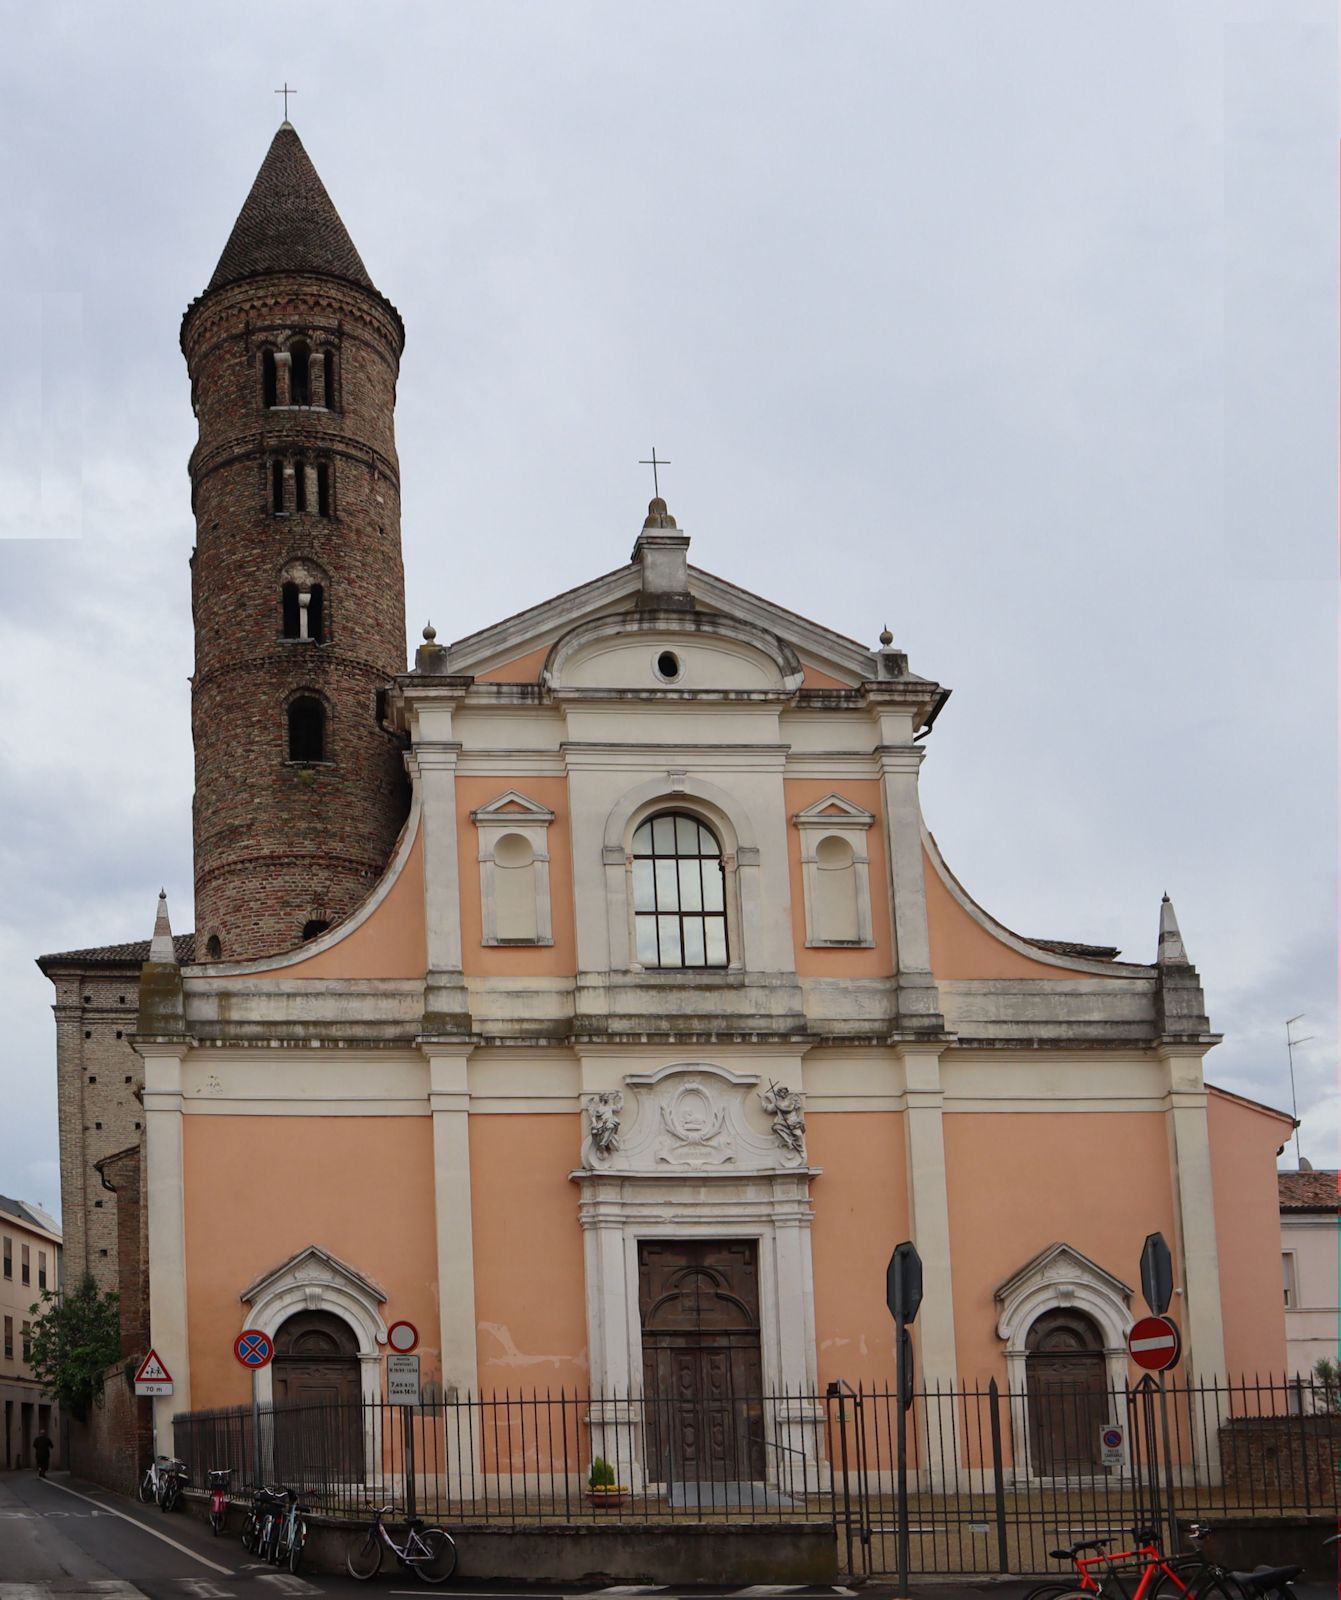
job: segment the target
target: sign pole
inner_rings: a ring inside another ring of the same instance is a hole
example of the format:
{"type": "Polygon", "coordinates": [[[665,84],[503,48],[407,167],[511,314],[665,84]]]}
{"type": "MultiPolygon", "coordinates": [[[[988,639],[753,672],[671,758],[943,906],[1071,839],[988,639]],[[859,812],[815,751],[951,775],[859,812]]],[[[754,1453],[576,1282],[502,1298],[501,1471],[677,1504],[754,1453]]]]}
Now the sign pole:
{"type": "Polygon", "coordinates": [[[263,1481],[260,1464],[259,1378],[259,1369],[252,1367],[251,1374],[253,1448],[253,1487],[259,1488],[263,1481]]]}
{"type": "Polygon", "coordinates": [[[1171,1551],[1178,1550],[1178,1527],[1173,1485],[1166,1380],[1166,1373],[1162,1369],[1158,1375],[1159,1406],[1162,1442],[1164,1484],[1168,1543],[1165,1547],[1171,1551]]]}
{"type": "Polygon", "coordinates": [[[406,1492],[407,1516],[412,1521],[416,1515],[415,1452],[414,1439],[414,1411],[410,1405],[402,1406],[402,1424],[406,1471],[406,1492]]]}
{"type": "Polygon", "coordinates": [[[908,1337],[901,1299],[895,1316],[897,1364],[897,1494],[899,1596],[908,1595],[909,1542],[907,1472],[906,1408],[908,1403],[906,1365],[903,1355],[905,1341],[908,1337]]]}
{"type": "Polygon", "coordinates": [[[922,1299],[923,1287],[922,1261],[914,1243],[905,1240],[895,1248],[887,1268],[886,1281],[886,1302],[895,1322],[897,1432],[896,1437],[897,1467],[897,1548],[899,1595],[908,1593],[909,1535],[907,1472],[907,1411],[912,1402],[913,1376],[909,1325],[915,1318],[922,1299]]]}

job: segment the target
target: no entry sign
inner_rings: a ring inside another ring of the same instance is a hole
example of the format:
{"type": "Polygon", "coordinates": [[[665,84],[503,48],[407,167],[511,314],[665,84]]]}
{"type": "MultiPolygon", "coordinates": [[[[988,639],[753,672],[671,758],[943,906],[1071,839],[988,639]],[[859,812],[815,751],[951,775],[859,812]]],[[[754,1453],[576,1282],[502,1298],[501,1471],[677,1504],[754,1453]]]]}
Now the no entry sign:
{"type": "Polygon", "coordinates": [[[271,1361],[274,1351],[272,1342],[269,1336],[258,1330],[245,1330],[234,1342],[234,1353],[237,1360],[246,1367],[255,1370],[265,1367],[271,1361]]]}
{"type": "Polygon", "coordinates": [[[1139,1319],[1134,1323],[1127,1337],[1128,1350],[1133,1361],[1147,1371],[1160,1371],[1176,1366],[1181,1354],[1181,1337],[1177,1325],[1169,1318],[1162,1316],[1148,1316],[1139,1319]]]}

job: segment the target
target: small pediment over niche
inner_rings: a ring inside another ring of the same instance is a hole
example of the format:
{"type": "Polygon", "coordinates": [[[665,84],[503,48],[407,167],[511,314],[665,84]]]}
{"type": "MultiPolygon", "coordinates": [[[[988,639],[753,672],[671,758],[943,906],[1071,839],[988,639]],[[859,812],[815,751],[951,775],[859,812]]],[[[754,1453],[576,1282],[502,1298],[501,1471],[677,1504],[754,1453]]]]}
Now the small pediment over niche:
{"type": "Polygon", "coordinates": [[[253,1303],[271,1294],[280,1286],[324,1285],[336,1286],[380,1304],[387,1301],[386,1291],[378,1284],[338,1258],[317,1246],[310,1245],[260,1276],[244,1289],[239,1298],[245,1303],[253,1303]]]}
{"type": "Polygon", "coordinates": [[[874,815],[834,792],[798,812],[793,819],[797,824],[842,822],[847,824],[868,827],[875,821],[874,815]]]}
{"type": "Polygon", "coordinates": [[[1131,1323],[1130,1303],[1133,1292],[1131,1287],[1066,1242],[1055,1242],[1036,1254],[996,1288],[994,1296],[998,1309],[998,1334],[1010,1348],[1023,1349],[1029,1328],[1042,1312],[1064,1308],[1084,1312],[1094,1319],[1103,1334],[1105,1349],[1118,1350],[1131,1323]]]}
{"type": "Polygon", "coordinates": [[[524,820],[536,823],[546,823],[554,820],[554,812],[514,790],[509,790],[470,814],[475,822],[507,819],[514,820],[524,820]]]}

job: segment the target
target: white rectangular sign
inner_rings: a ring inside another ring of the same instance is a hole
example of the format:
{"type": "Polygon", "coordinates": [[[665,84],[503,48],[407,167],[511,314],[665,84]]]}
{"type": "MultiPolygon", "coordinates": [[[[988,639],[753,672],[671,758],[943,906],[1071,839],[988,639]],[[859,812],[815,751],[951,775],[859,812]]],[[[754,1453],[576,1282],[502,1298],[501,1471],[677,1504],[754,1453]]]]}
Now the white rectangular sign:
{"type": "Polygon", "coordinates": [[[135,1391],[138,1396],[171,1396],[175,1390],[172,1381],[146,1381],[142,1380],[135,1383],[135,1391]]]}
{"type": "Polygon", "coordinates": [[[1100,1427],[1101,1463],[1104,1467],[1119,1467],[1123,1464],[1124,1430],[1121,1424],[1110,1423],[1100,1427]]]}
{"type": "Polygon", "coordinates": [[[386,1357],[388,1403],[417,1406],[421,1404],[420,1375],[420,1357],[415,1354],[393,1354],[386,1357]]]}

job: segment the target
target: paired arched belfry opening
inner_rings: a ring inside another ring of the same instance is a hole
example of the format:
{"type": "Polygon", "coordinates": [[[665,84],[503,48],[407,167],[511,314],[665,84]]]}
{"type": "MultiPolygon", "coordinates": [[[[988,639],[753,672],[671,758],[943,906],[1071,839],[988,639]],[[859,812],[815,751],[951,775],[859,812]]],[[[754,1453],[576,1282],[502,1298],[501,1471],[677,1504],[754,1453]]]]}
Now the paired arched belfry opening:
{"type": "Polygon", "coordinates": [[[267,409],[290,407],[321,407],[334,411],[336,399],[336,349],[325,344],[314,350],[306,338],[294,338],[284,350],[267,346],[262,352],[262,405],[267,409]]]}

